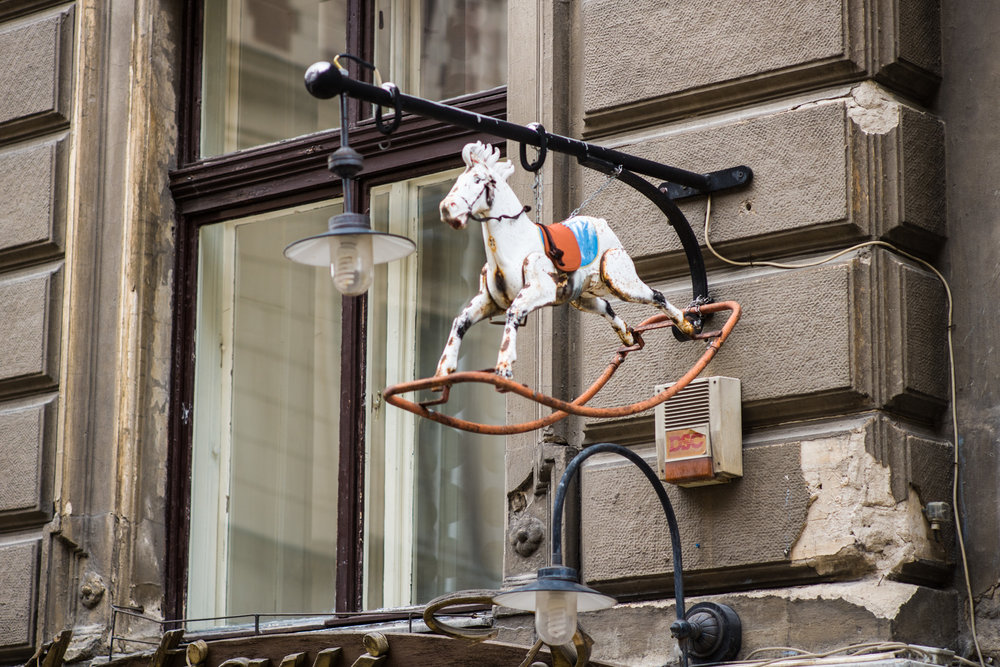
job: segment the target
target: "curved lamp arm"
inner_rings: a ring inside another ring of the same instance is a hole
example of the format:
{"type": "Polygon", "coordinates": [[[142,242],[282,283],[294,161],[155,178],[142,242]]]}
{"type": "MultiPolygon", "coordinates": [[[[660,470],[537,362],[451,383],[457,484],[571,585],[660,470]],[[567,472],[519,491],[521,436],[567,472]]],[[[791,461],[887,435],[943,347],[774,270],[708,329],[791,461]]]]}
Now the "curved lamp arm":
{"type": "Polygon", "coordinates": [[[728,606],[711,602],[701,602],[686,610],[683,587],[683,569],[679,529],[674,511],[661,481],[641,456],[622,446],[611,443],[601,443],[587,447],[570,461],[558,484],[553,509],[551,567],[540,568],[536,582],[494,595],[494,603],[514,608],[535,611],[536,629],[542,640],[551,645],[560,645],[569,640],[571,630],[576,630],[576,611],[590,611],[614,606],[615,599],[580,584],[577,570],[563,566],[562,541],[562,518],[568,486],[586,459],[598,453],[613,453],[625,458],[637,466],[649,480],[657,494],[667,519],[673,556],[674,590],[677,620],[670,627],[671,635],[678,640],[681,650],[681,667],[687,667],[689,653],[700,662],[718,662],[734,659],[740,648],[742,631],[739,616],[728,606]]]}
{"type": "Polygon", "coordinates": [[[650,482],[657,494],[667,519],[671,543],[673,560],[675,603],[678,622],[685,622],[685,611],[682,572],[682,558],[679,529],[671,503],[661,482],[655,472],[643,458],[628,448],[612,443],[600,443],[589,446],[573,458],[562,475],[556,491],[553,513],[552,540],[552,562],[554,566],[562,565],[562,519],[566,493],[569,485],[584,461],[591,456],[600,453],[615,453],[627,459],[638,467],[650,482]]]}

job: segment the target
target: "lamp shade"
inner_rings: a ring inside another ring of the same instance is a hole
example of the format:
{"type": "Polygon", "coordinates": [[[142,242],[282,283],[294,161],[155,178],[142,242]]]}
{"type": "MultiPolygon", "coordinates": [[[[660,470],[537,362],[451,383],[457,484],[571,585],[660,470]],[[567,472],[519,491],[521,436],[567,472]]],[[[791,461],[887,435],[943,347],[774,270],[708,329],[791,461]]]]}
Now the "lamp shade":
{"type": "Polygon", "coordinates": [[[536,581],[525,586],[495,595],[493,599],[496,604],[518,609],[534,611],[536,630],[540,638],[551,647],[571,642],[576,630],[578,611],[592,611],[612,607],[616,599],[580,584],[575,568],[561,567],[540,568],[536,581]]]}
{"type": "Polygon", "coordinates": [[[330,218],[327,232],[293,242],[285,248],[284,253],[287,258],[298,263],[315,266],[329,266],[336,288],[346,295],[357,295],[366,291],[371,284],[374,264],[383,263],[400,259],[412,253],[416,247],[413,241],[405,237],[372,230],[367,215],[347,212],[330,218]]]}
{"type": "Polygon", "coordinates": [[[532,611],[536,610],[536,598],[538,593],[555,591],[575,594],[577,601],[577,611],[593,611],[613,607],[617,600],[591,588],[581,585],[577,571],[573,568],[558,566],[539,569],[536,581],[524,586],[497,594],[493,599],[496,604],[516,609],[532,611]]]}
{"type": "Polygon", "coordinates": [[[339,241],[338,236],[367,235],[371,237],[373,252],[373,263],[378,264],[400,259],[414,252],[416,245],[412,240],[406,237],[372,230],[367,215],[356,213],[343,213],[330,218],[328,232],[294,241],[284,249],[284,255],[289,259],[299,263],[316,266],[330,265],[335,259],[335,243],[339,241]]]}

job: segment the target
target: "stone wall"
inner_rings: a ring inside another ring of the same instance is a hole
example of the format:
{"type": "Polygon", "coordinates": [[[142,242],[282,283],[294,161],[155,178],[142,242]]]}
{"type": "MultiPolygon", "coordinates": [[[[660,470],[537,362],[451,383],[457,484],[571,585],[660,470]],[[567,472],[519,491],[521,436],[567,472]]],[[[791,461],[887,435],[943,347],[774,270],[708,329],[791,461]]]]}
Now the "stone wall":
{"type": "Polygon", "coordinates": [[[53,517],[56,455],[61,378],[61,332],[67,220],[67,160],[72,102],[75,7],[40,8],[23,16],[12,13],[5,4],[0,7],[0,53],[8,54],[0,71],[0,89],[5,90],[0,106],[0,239],[0,397],[0,468],[5,472],[0,494],[0,660],[30,653],[35,646],[43,555],[47,547],[47,524],[53,517]]]}
{"type": "Polygon", "coordinates": [[[166,422],[173,253],[173,209],[165,182],[176,144],[177,34],[180,26],[177,2],[109,3],[102,0],[9,0],[0,4],[0,224],[0,519],[0,664],[16,664],[65,629],[74,630],[65,658],[86,661],[107,644],[112,604],[139,606],[155,614],[163,600],[166,422]]]}
{"type": "MultiPolygon", "coordinates": [[[[996,312],[988,295],[1000,292],[1000,225],[1000,200],[997,196],[994,165],[1000,152],[1000,135],[996,131],[1000,118],[1000,92],[993,83],[1000,74],[1000,44],[991,37],[989,27],[1000,20],[1000,7],[992,5],[942,3],[943,83],[932,107],[947,123],[947,182],[937,188],[947,194],[949,237],[941,256],[955,296],[956,346],[957,405],[961,436],[960,501],[965,510],[965,540],[969,555],[971,588],[976,605],[981,648],[986,654],[1000,654],[1000,553],[997,548],[1000,531],[1000,464],[997,453],[1000,426],[1000,388],[996,375],[1000,364],[1000,336],[996,312]]],[[[955,584],[964,590],[963,576],[958,575],[955,584]]]]}
{"type": "MultiPolygon", "coordinates": [[[[820,265],[789,270],[760,266],[728,267],[705,252],[712,298],[740,302],[744,318],[705,373],[742,379],[744,477],[729,484],[688,489],[667,486],[679,519],[688,592],[728,603],[744,618],[745,652],[767,645],[831,648],[860,641],[893,640],[957,647],[963,630],[961,598],[951,587],[954,561],[953,530],[934,534],[922,513],[927,501],[951,501],[952,446],[941,424],[949,402],[945,290],[929,269],[884,247],[866,247],[820,265]],[[933,622],[947,609],[948,623],[933,622]]],[[[720,253],[737,260],[806,263],[867,240],[889,241],[906,252],[934,262],[946,238],[944,123],[929,107],[941,77],[939,9],[933,1],[859,3],[852,0],[691,4],[586,0],[577,6],[536,10],[534,3],[513,3],[519,11],[538,13],[539,54],[511,51],[510,106],[515,121],[561,120],[564,133],[696,172],[748,164],[755,172],[752,186],[712,197],[711,240],[720,253]],[[530,70],[553,85],[520,84],[515,73],[530,70]],[[568,66],[568,82],[549,74],[560,61],[568,66]]],[[[605,454],[588,459],[580,475],[578,532],[567,538],[568,550],[581,543],[578,561],[585,581],[630,602],[582,619],[597,640],[596,657],[632,665],[663,663],[668,659],[673,567],[663,514],[645,479],[624,459],[605,454]]],[[[556,480],[563,460],[591,442],[618,441],[655,462],[653,419],[648,414],[619,420],[572,420],[542,443],[512,437],[507,482],[519,501],[509,509],[512,525],[531,515],[548,525],[549,491],[536,485],[543,473],[556,480]]],[[[620,184],[605,191],[584,213],[607,218],[635,260],[642,278],[684,307],[692,293],[680,241],[653,204],[620,184]]],[[[537,362],[523,380],[576,394],[594,379],[619,343],[603,320],[568,309],[534,322],[537,362]],[[546,334],[568,331],[570,344],[545,346],[546,334]]],[[[674,381],[701,355],[702,347],[653,333],[591,404],[606,408],[647,398],[655,385],[674,381]]],[[[557,192],[549,215],[557,219],[603,183],[603,175],[555,161],[548,176],[557,192]]],[[[547,556],[546,542],[538,555],[506,554],[507,584],[522,583],[547,556]]],[[[705,197],[680,204],[700,242],[704,243],[705,197]]],[[[648,308],[623,303],[614,310],[633,325],[651,314],[648,308]]],[[[522,618],[508,618],[509,638],[531,638],[522,618]]],[[[526,418],[533,409],[511,401],[511,413],[526,418]]]]}

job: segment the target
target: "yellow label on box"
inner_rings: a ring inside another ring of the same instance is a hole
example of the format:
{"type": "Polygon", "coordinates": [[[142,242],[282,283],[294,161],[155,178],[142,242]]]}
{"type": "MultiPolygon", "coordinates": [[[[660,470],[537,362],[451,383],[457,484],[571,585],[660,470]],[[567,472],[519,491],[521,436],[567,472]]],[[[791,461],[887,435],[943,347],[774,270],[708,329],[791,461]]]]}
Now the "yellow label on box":
{"type": "Polygon", "coordinates": [[[708,438],[705,433],[689,428],[666,432],[666,460],[672,460],[704,455],[708,453],[708,438]]]}

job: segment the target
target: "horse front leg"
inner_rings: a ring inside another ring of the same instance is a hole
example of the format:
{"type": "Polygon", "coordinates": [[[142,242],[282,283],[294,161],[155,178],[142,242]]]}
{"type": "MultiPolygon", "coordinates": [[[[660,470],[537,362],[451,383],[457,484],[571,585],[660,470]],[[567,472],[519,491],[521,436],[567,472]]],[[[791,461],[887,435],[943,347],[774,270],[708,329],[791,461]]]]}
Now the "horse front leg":
{"type": "Polygon", "coordinates": [[[435,377],[444,376],[452,373],[457,369],[458,358],[462,340],[467,330],[474,324],[493,315],[499,314],[502,310],[489,295],[486,279],[487,269],[484,265],[480,278],[480,290],[454,320],[449,337],[436,369],[435,377]]]}
{"type": "Polygon", "coordinates": [[[508,379],[513,378],[513,364],[516,360],[516,340],[519,324],[529,313],[542,307],[555,304],[557,300],[557,274],[550,260],[543,255],[533,253],[524,260],[523,269],[524,285],[507,310],[504,333],[495,370],[496,374],[508,379]]]}

